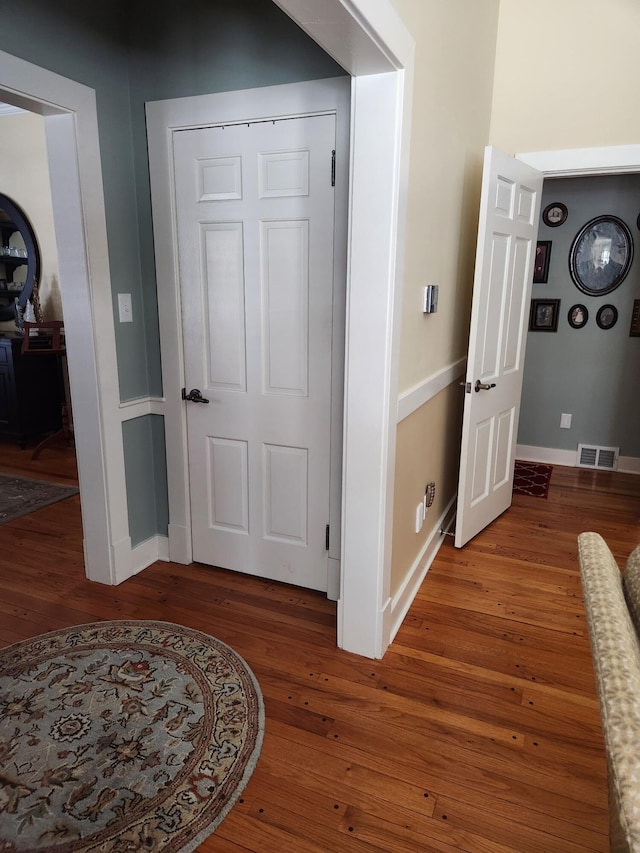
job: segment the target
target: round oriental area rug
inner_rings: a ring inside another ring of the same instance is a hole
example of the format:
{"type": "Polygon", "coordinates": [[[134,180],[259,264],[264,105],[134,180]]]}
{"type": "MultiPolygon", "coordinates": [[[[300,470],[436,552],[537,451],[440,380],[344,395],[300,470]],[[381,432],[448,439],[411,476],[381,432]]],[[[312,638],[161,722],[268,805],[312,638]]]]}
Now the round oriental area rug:
{"type": "Polygon", "coordinates": [[[121,621],[90,624],[51,632],[0,650],[0,853],[61,853],[159,851],[182,853],[193,850],[215,829],[236,801],[252,773],[261,748],[264,725],[262,697],[256,679],[245,662],[223,642],[200,632],[169,623],[145,621],[121,621]]]}

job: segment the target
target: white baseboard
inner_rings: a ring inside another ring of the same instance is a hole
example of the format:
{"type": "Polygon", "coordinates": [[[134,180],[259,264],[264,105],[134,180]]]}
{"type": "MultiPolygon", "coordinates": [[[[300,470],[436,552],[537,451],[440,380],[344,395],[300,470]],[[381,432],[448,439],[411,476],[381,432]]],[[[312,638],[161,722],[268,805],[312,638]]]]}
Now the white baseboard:
{"type": "Polygon", "coordinates": [[[386,643],[385,648],[392,642],[404,619],[436,555],[444,540],[445,535],[441,530],[457,499],[457,495],[454,495],[434,527],[430,535],[400,588],[393,597],[389,599],[383,612],[383,632],[386,643]]]}
{"type": "Polygon", "coordinates": [[[114,584],[119,584],[140,572],[156,561],[160,560],[169,561],[169,544],[167,536],[154,536],[134,547],[131,547],[131,541],[128,537],[115,544],[113,548],[115,571],[114,584]]]}
{"type": "Polygon", "coordinates": [[[576,467],[577,451],[555,449],[536,446],[522,445],[518,444],[516,448],[516,459],[524,461],[538,462],[544,464],[550,464],[563,465],[569,467],[576,467]]]}
{"type": "Polygon", "coordinates": [[[168,531],[169,535],[168,558],[170,561],[187,565],[192,562],[192,547],[191,530],[189,526],[174,524],[170,523],[168,531]]]}
{"type": "MultiPolygon", "coordinates": [[[[537,462],[542,464],[561,465],[569,467],[577,467],[577,450],[565,450],[518,444],[516,450],[516,458],[523,461],[537,462]]],[[[625,473],[640,474],[640,457],[619,456],[617,471],[625,473]]]]}
{"type": "Polygon", "coordinates": [[[618,458],[618,466],[617,470],[622,472],[640,475],[640,458],[636,457],[621,457],[618,458]]]}

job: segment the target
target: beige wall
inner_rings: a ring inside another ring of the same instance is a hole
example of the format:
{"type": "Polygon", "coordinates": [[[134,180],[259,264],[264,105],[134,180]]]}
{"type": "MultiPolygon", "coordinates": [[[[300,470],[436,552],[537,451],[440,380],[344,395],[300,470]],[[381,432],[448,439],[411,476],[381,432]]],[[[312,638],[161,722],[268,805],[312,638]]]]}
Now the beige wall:
{"type": "Polygon", "coordinates": [[[391,596],[396,593],[457,489],[458,462],[459,458],[463,399],[460,388],[454,383],[399,424],[397,440],[398,454],[395,475],[395,504],[392,553],[391,596]],[[415,510],[428,482],[434,482],[438,485],[434,502],[428,512],[422,532],[415,534],[415,510]]]}
{"type": "MultiPolygon", "coordinates": [[[[62,319],[58,278],[58,263],[54,229],[43,117],[28,113],[0,117],[0,191],[8,196],[22,208],[31,222],[39,244],[42,264],[41,285],[41,302],[45,319],[62,319]]],[[[15,329],[14,323],[0,324],[0,328],[15,329]]]]}
{"type": "Polygon", "coordinates": [[[402,341],[400,359],[400,391],[409,389],[466,354],[483,149],[489,137],[498,0],[391,0],[416,42],[407,233],[402,314],[402,341]],[[421,313],[422,288],[431,282],[440,286],[438,314],[426,316],[421,313]]]}
{"type": "Polygon", "coordinates": [[[528,0],[501,0],[499,20],[494,97],[490,142],[510,153],[627,144],[640,142],[640,111],[636,106],[640,72],[640,3],[635,0],[539,0],[534,5],[528,0]]]}
{"type": "MultiPolygon", "coordinates": [[[[400,391],[407,391],[466,355],[475,254],[475,246],[483,154],[489,135],[499,0],[391,0],[416,42],[416,56],[412,124],[400,363],[400,391]],[[438,313],[432,315],[421,314],[422,290],[427,283],[440,285],[438,313]]],[[[397,425],[391,584],[391,594],[396,593],[422,551],[456,489],[463,395],[456,382],[397,425]],[[435,481],[438,493],[421,532],[415,533],[415,509],[429,481],[435,481]]]]}

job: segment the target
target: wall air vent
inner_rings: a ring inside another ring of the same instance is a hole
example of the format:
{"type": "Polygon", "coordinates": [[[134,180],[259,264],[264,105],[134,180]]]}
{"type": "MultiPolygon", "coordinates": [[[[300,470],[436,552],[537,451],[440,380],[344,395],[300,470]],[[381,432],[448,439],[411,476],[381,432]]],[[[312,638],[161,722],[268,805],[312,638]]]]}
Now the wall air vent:
{"type": "Polygon", "coordinates": [[[619,448],[579,444],[577,454],[577,467],[580,467],[603,470],[616,470],[618,464],[619,448]]]}

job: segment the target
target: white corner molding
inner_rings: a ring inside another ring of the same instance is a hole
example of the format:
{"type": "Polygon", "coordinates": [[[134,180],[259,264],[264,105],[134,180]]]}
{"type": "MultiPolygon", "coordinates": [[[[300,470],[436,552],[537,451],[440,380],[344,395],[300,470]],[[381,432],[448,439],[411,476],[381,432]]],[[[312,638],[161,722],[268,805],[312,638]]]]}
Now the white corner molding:
{"type": "Polygon", "coordinates": [[[530,165],[543,173],[548,177],[575,176],[585,176],[591,174],[638,172],[640,164],[640,145],[623,145],[610,147],[575,149],[563,149],[552,151],[531,152],[516,154],[516,158],[530,165]]]}

